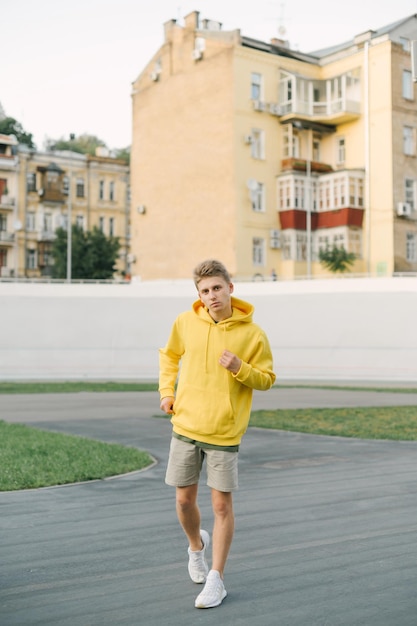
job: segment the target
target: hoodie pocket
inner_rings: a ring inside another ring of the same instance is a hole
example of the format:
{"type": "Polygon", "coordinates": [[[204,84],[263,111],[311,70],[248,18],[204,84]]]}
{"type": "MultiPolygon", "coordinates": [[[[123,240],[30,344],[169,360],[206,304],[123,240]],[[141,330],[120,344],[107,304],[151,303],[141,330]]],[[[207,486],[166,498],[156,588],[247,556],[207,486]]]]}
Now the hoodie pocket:
{"type": "Polygon", "coordinates": [[[178,392],[175,402],[175,417],[173,422],[184,429],[195,434],[198,440],[198,434],[206,436],[214,435],[218,436],[227,435],[233,435],[235,427],[234,415],[228,392],[219,390],[214,388],[209,390],[193,386],[189,384],[185,384],[178,392]]]}

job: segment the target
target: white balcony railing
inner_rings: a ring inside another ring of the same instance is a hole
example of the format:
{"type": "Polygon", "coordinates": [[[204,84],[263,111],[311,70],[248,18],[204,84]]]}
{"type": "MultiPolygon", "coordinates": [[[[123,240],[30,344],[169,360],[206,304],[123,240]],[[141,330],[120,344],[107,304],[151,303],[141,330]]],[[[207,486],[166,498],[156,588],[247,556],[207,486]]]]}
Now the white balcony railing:
{"type": "Polygon", "coordinates": [[[6,231],[0,230],[0,242],[7,243],[13,243],[15,239],[15,233],[6,231]]]}

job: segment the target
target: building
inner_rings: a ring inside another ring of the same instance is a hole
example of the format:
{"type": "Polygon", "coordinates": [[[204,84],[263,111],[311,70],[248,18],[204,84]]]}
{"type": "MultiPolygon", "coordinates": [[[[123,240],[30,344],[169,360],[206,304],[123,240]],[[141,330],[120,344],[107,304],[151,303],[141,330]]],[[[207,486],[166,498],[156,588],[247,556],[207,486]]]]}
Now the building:
{"type": "Polygon", "coordinates": [[[417,163],[416,148],[417,114],[416,89],[412,74],[411,42],[417,38],[417,15],[409,17],[375,31],[368,31],[339,46],[307,54],[292,50],[287,42],[275,39],[268,43],[242,36],[239,30],[224,32],[220,23],[201,19],[197,11],[186,16],[184,26],[172,19],[164,24],[164,42],[132,85],[133,127],[131,162],[132,207],[131,214],[133,274],[145,279],[189,277],[193,266],[204,257],[219,257],[227,264],[235,278],[269,278],[275,270],[279,278],[323,275],[325,271],[319,261],[319,250],[336,245],[356,254],[352,272],[391,276],[394,272],[417,272],[417,163]]]}
{"type": "Polygon", "coordinates": [[[10,273],[10,268],[14,268],[14,260],[16,255],[15,242],[15,230],[18,225],[17,218],[17,203],[16,203],[18,184],[18,176],[17,139],[13,136],[0,134],[0,277],[10,273]]]}
{"type": "Polygon", "coordinates": [[[129,167],[122,161],[110,157],[105,149],[98,147],[96,157],[68,151],[38,152],[18,144],[13,136],[0,135],[0,271],[2,277],[35,278],[51,276],[53,260],[51,254],[56,228],[68,228],[68,219],[88,231],[97,226],[107,236],[118,237],[121,245],[117,267],[118,272],[129,273],[129,167]]]}

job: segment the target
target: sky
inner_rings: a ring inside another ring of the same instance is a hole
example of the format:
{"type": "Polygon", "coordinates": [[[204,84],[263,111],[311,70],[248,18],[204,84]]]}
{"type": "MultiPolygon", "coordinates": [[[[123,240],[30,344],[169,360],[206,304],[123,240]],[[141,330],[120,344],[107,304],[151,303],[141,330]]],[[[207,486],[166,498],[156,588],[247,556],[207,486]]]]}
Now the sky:
{"type": "Polygon", "coordinates": [[[200,17],[222,22],[224,30],[240,29],[242,35],[268,41],[275,36],[287,39],[293,49],[308,52],[346,41],[367,30],[379,28],[417,13],[417,0],[349,0],[344,6],[335,0],[289,0],[278,2],[270,0],[1,0],[0,102],[6,114],[17,119],[27,132],[32,132],[38,149],[42,149],[46,139],[68,138],[70,133],[95,135],[104,141],[110,149],[128,147],[131,143],[131,85],[163,43],[163,23],[175,18],[181,24],[185,15],[195,10],[200,11],[200,17]]]}

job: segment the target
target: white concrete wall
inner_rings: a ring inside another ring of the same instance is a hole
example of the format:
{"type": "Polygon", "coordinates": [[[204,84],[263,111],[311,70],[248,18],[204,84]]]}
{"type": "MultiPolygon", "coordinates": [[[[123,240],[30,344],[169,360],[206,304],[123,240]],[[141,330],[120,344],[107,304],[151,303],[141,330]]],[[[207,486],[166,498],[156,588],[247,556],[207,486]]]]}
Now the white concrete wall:
{"type": "MultiPolygon", "coordinates": [[[[114,285],[87,285],[0,283],[0,380],[48,379],[157,380],[158,348],[164,345],[174,318],[181,311],[188,308],[197,295],[191,281],[156,281],[114,285]]],[[[337,280],[243,283],[235,284],[235,295],[255,304],[255,319],[268,333],[273,351],[277,376],[282,380],[417,381],[417,278],[345,279],[337,280]]]]}

